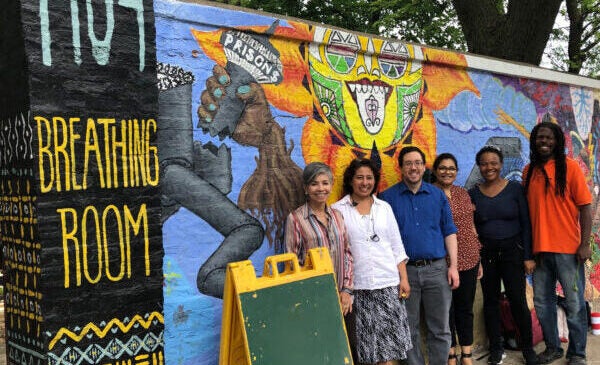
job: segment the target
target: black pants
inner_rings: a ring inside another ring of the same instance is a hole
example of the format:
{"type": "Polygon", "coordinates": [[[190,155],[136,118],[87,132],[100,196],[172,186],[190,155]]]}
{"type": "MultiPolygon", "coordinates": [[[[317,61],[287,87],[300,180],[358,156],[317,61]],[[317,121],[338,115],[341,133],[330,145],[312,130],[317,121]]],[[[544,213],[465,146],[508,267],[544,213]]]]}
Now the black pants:
{"type": "Polygon", "coordinates": [[[452,302],[450,312],[449,320],[452,337],[452,347],[457,346],[456,338],[458,334],[458,343],[462,346],[471,346],[473,343],[473,306],[476,290],[477,276],[479,265],[476,265],[474,268],[463,271],[459,271],[459,277],[460,283],[459,287],[453,290],[452,295],[452,302]]]}
{"type": "Polygon", "coordinates": [[[515,244],[513,249],[486,250],[484,242],[484,248],[481,253],[482,257],[483,275],[481,281],[484,304],[484,319],[487,333],[490,343],[490,350],[503,350],[501,331],[500,299],[501,293],[501,279],[503,282],[506,295],[509,301],[512,315],[521,333],[520,349],[528,349],[532,347],[532,333],[531,314],[526,301],[524,264],[522,250],[515,244]]]}

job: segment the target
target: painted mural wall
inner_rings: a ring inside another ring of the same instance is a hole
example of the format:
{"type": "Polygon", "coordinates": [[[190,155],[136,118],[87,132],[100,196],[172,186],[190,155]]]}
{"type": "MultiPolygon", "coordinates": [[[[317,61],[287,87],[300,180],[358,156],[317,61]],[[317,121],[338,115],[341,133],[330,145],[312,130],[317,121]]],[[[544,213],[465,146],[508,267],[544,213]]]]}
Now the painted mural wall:
{"type": "MultiPolygon", "coordinates": [[[[304,201],[300,171],[309,161],[324,161],[333,168],[336,179],[332,202],[341,196],[341,173],[355,157],[370,157],[382,166],[381,191],[399,181],[398,153],[403,145],[417,145],[425,151],[429,165],[438,152],[453,152],[459,159],[458,183],[468,187],[478,181],[474,153],[487,143],[501,146],[506,156],[503,174],[518,181],[528,158],[528,132],[548,112],[566,133],[569,154],[580,162],[594,195],[594,238],[600,242],[599,174],[600,82],[499,62],[500,66],[488,67],[490,60],[238,9],[197,2],[134,0],[10,0],[0,11],[0,57],[3,67],[0,73],[0,227],[6,286],[7,359],[9,364],[217,364],[225,267],[230,262],[251,258],[259,274],[265,257],[279,251],[286,214],[304,201]]],[[[596,245],[589,268],[587,298],[600,305],[600,251],[596,245]]]]}
{"type": "MultiPolygon", "coordinates": [[[[259,275],[264,257],[278,251],[286,214],[302,202],[301,170],[308,162],[323,161],[333,168],[336,180],[332,201],[340,197],[343,169],[356,157],[369,157],[383,166],[382,190],[399,181],[398,153],[403,145],[417,145],[425,151],[429,165],[439,152],[453,152],[459,159],[458,183],[469,187],[478,180],[474,159],[476,151],[486,144],[500,145],[506,154],[504,174],[519,181],[522,167],[528,162],[529,131],[548,112],[563,127],[569,142],[569,154],[581,163],[595,197],[595,212],[599,190],[600,82],[578,78],[580,86],[479,70],[478,59],[456,53],[348,32],[281,18],[202,3],[156,0],[155,7],[161,131],[160,145],[163,212],[165,349],[168,364],[217,364],[224,271],[227,262],[251,258],[259,275]]],[[[598,299],[600,253],[596,246],[586,296],[598,299]]],[[[596,215],[595,236],[598,241],[599,220],[596,215]]]]}
{"type": "Polygon", "coordinates": [[[145,0],[96,1],[44,0],[4,1],[0,15],[0,72],[0,223],[5,291],[6,357],[0,363],[37,365],[46,364],[76,365],[95,364],[111,365],[132,364],[160,365],[164,363],[164,344],[161,206],[159,189],[158,124],[158,100],[153,2],[145,0]]]}

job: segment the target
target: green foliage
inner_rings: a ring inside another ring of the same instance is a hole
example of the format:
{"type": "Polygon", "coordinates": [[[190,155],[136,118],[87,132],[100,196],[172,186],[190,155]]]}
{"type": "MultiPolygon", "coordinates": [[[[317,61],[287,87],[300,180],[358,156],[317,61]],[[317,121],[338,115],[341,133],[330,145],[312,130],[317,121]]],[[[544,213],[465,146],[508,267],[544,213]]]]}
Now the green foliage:
{"type": "Polygon", "coordinates": [[[220,0],[218,1],[267,12],[289,16],[356,31],[389,37],[397,37],[408,42],[420,43],[462,51],[466,51],[466,43],[455,13],[450,1],[444,0],[302,0],[220,0]]]}
{"type": "MultiPolygon", "coordinates": [[[[473,3],[465,0],[218,0],[216,1],[277,14],[285,15],[355,31],[396,38],[409,42],[425,44],[463,52],[468,50],[464,29],[465,23],[461,26],[453,3],[457,1],[463,4],[468,3],[471,11],[482,16],[471,16],[466,19],[474,29],[498,25],[493,22],[510,19],[510,9],[526,9],[522,7],[516,7],[514,2],[524,0],[482,0],[473,3]]],[[[572,6],[568,12],[566,6],[562,7],[555,26],[550,35],[550,45],[557,45],[546,49],[546,57],[554,69],[600,78],[600,0],[564,0],[566,4],[572,6]]],[[[507,34],[491,31],[487,33],[472,34],[476,38],[484,36],[505,38],[507,34]]],[[[522,25],[521,31],[531,34],[532,30],[522,25]]],[[[542,2],[546,0],[537,0],[533,3],[542,2]]],[[[504,58],[509,55],[502,53],[504,58]]]]}
{"type": "Polygon", "coordinates": [[[551,35],[546,55],[553,69],[584,75],[600,79],[600,0],[566,0],[566,5],[561,8],[555,27],[551,35]]]}
{"type": "Polygon", "coordinates": [[[239,2],[241,6],[254,9],[309,20],[315,22],[344,28],[356,31],[377,34],[377,29],[374,24],[377,19],[377,14],[373,14],[370,8],[370,0],[257,0],[229,0],[228,4],[237,5],[232,2],[239,2]]]}
{"type": "Polygon", "coordinates": [[[467,51],[466,42],[455,11],[450,1],[438,0],[422,0],[418,1],[402,0],[375,0],[371,6],[382,14],[377,23],[381,35],[391,37],[398,37],[409,42],[419,43],[461,51],[467,51]]]}

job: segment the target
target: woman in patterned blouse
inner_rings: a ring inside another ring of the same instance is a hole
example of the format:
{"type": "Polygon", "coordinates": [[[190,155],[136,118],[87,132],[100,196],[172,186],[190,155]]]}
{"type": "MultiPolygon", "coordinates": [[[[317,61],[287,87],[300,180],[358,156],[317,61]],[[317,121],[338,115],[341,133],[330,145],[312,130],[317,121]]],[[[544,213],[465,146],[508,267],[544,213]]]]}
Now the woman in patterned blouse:
{"type": "Polygon", "coordinates": [[[452,336],[452,344],[449,355],[448,365],[456,365],[457,357],[455,348],[457,344],[456,338],[458,334],[458,343],[461,347],[461,365],[472,365],[473,322],[473,305],[477,281],[482,275],[482,269],[480,263],[480,251],[481,245],[478,239],[474,223],[474,212],[475,208],[468,193],[464,188],[454,185],[458,170],[456,157],[449,153],[443,153],[436,158],[433,164],[434,185],[444,191],[449,201],[454,222],[458,229],[457,235],[458,247],[457,257],[460,282],[460,286],[453,291],[452,302],[449,319],[452,336]]]}
{"type": "Polygon", "coordinates": [[[325,247],[329,250],[335,272],[343,314],[348,314],[352,309],[353,269],[353,261],[349,246],[348,237],[343,218],[340,212],[329,207],[327,203],[333,184],[333,176],[330,168],[322,162],[314,162],[307,165],[303,172],[304,189],[307,202],[288,215],[286,222],[284,238],[285,251],[297,254],[300,265],[303,265],[306,254],[309,249],[319,247],[325,247]]]}

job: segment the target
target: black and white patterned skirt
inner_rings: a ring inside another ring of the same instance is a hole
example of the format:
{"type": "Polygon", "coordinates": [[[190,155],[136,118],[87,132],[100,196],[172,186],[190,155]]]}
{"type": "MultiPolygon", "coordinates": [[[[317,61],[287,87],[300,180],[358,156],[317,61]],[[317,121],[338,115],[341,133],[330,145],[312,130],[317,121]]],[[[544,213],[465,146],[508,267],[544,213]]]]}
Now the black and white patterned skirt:
{"type": "Polygon", "coordinates": [[[353,308],[356,324],[356,350],[359,362],[370,364],[387,361],[405,359],[408,351],[412,348],[409,326],[404,302],[399,299],[397,286],[387,287],[387,288],[371,290],[355,290],[353,308]]]}

